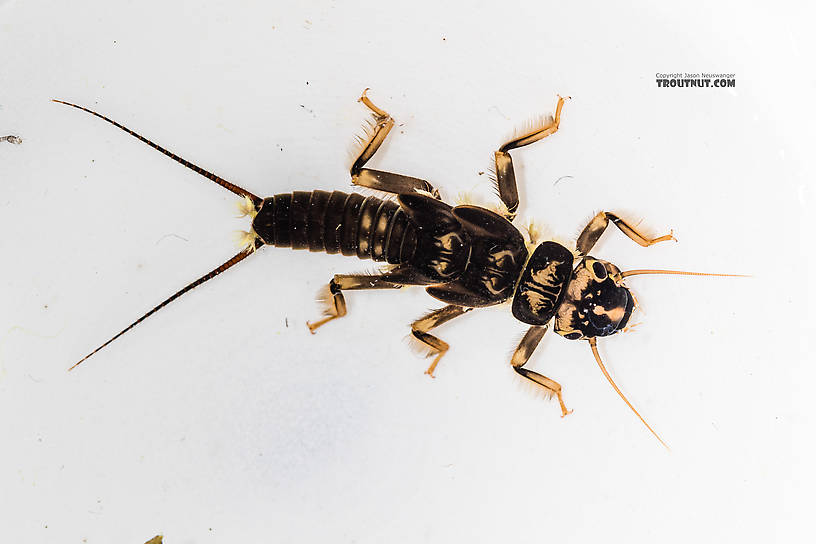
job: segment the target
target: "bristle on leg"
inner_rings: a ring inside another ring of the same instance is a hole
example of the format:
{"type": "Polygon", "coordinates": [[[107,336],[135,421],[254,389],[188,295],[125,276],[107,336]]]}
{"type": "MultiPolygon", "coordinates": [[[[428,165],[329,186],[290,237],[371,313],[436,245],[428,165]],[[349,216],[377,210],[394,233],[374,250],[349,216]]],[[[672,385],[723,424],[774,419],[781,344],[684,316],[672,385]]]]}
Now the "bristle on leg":
{"type": "Polygon", "coordinates": [[[320,307],[321,316],[331,316],[335,315],[335,306],[333,300],[334,296],[331,290],[330,284],[326,284],[318,290],[315,296],[315,300],[320,307]]]}
{"type": "Polygon", "coordinates": [[[551,390],[544,387],[514,372],[516,374],[517,378],[518,387],[526,393],[531,395],[536,399],[542,399],[549,402],[555,398],[555,393],[551,390]]]}
{"type": "Polygon", "coordinates": [[[413,333],[410,333],[403,338],[411,351],[423,358],[429,358],[437,354],[436,350],[416,337],[415,337],[413,333]]]}
{"type": "Polygon", "coordinates": [[[523,122],[514,129],[510,139],[514,140],[526,137],[530,134],[546,130],[555,124],[555,120],[552,114],[545,114],[534,117],[523,122]]]}
{"type": "Polygon", "coordinates": [[[348,155],[350,165],[355,163],[362,153],[364,153],[369,146],[371,141],[375,138],[378,126],[376,122],[372,121],[371,119],[367,119],[363,124],[360,131],[354,135],[352,143],[348,146],[348,155]]]}

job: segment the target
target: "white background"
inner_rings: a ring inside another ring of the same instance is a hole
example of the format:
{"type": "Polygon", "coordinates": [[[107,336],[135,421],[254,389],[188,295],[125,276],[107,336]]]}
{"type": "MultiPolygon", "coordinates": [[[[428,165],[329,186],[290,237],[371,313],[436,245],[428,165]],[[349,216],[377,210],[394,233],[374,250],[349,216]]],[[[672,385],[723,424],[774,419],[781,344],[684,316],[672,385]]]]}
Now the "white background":
{"type": "Polygon", "coordinates": [[[681,2],[675,10],[642,2],[621,9],[608,3],[480,2],[298,2],[29,2],[0,0],[0,135],[17,134],[23,145],[0,144],[0,541],[20,543],[140,543],[161,532],[168,544],[224,542],[799,542],[811,527],[814,443],[812,308],[805,245],[812,246],[814,77],[813,14],[791,2],[751,8],[740,2],[681,2]],[[641,276],[628,281],[643,307],[636,332],[599,341],[602,356],[622,389],[673,449],[665,452],[603,379],[585,342],[568,342],[550,332],[529,365],[562,383],[570,417],[515,376],[507,362],[524,329],[504,306],[475,312],[438,330],[452,347],[433,380],[422,374],[427,363],[406,347],[409,321],[439,305],[420,290],[349,293],[349,316],[309,335],[304,323],[320,314],[313,295],[334,273],[363,271],[370,265],[341,257],[269,248],[182,298],[70,373],[69,366],[159,301],[236,253],[231,233],[248,225],[233,218],[235,197],[108,124],[48,99],[71,100],[102,112],[207,169],[262,195],[310,189],[348,189],[349,149],[368,113],[355,101],[364,87],[399,123],[371,165],[431,180],[449,201],[465,190],[489,199],[491,154],[525,120],[553,111],[557,93],[570,95],[558,134],[514,154],[522,201],[520,223],[537,217],[556,240],[569,243],[597,210],[616,211],[656,236],[673,229],[680,242],[640,248],[612,228],[593,253],[629,268],[658,268],[754,274],[752,279],[641,276]],[[655,72],[735,72],[735,89],[658,89],[655,72]]]}

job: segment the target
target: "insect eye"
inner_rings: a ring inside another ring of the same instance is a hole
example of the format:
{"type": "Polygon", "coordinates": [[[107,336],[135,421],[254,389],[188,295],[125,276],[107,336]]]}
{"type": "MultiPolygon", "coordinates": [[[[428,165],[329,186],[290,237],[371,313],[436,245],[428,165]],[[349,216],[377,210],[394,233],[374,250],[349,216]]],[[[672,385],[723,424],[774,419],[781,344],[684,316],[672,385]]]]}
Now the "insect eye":
{"type": "Polygon", "coordinates": [[[607,277],[607,271],[604,265],[601,262],[595,261],[591,263],[589,268],[596,281],[604,281],[607,277]]]}

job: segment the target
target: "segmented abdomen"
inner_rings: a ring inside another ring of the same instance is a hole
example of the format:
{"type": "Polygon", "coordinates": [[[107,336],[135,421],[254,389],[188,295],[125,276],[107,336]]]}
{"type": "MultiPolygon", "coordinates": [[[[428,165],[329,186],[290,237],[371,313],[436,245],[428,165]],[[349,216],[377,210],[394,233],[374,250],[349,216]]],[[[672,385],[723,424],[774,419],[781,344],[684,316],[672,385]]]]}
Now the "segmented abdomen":
{"type": "Polygon", "coordinates": [[[253,222],[253,229],[266,244],[297,249],[308,249],[315,252],[324,251],[331,254],[340,253],[344,255],[396,264],[409,263],[416,249],[416,231],[405,213],[397,203],[371,196],[365,197],[356,193],[318,191],[300,191],[275,195],[264,200],[253,222]]]}

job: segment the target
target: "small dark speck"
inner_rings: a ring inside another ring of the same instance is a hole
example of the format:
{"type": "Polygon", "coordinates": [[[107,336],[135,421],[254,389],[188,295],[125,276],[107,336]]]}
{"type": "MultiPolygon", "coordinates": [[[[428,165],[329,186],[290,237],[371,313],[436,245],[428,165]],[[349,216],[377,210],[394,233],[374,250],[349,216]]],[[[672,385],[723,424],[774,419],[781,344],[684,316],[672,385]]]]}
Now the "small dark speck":
{"type": "Polygon", "coordinates": [[[308,86],[309,85],[309,81],[306,81],[306,85],[308,86]]]}
{"type": "Polygon", "coordinates": [[[285,320],[285,325],[288,329],[289,326],[288,317],[286,317],[285,320]]]}
{"type": "Polygon", "coordinates": [[[446,41],[446,37],[442,37],[442,41],[446,41]]]}
{"type": "Polygon", "coordinates": [[[478,175],[482,176],[480,175],[484,175],[485,172],[483,171],[479,171],[478,174],[478,175]]]}
{"type": "Polygon", "coordinates": [[[44,309],[48,309],[48,305],[47,304],[43,306],[44,309]]]}
{"type": "Polygon", "coordinates": [[[12,144],[18,145],[22,143],[22,139],[19,137],[13,135],[10,135],[6,136],[0,137],[0,142],[5,141],[6,141],[12,144]]]}
{"type": "Polygon", "coordinates": [[[112,42],[115,44],[117,44],[117,41],[115,40],[112,42]]]}
{"type": "Polygon", "coordinates": [[[92,163],[95,163],[95,161],[96,160],[92,159],[92,163]]]}

